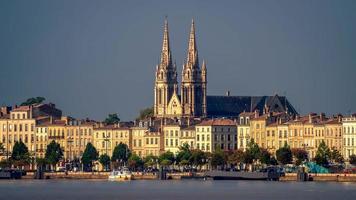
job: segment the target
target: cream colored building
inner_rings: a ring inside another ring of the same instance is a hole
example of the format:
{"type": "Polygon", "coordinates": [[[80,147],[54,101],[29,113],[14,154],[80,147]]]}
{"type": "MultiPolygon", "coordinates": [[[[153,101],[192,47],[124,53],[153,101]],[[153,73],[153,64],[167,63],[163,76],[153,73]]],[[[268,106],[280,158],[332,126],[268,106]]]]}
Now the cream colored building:
{"type": "Polygon", "coordinates": [[[1,143],[3,143],[5,149],[5,153],[4,158],[6,157],[8,151],[10,157],[14,145],[16,141],[21,141],[27,146],[31,156],[35,156],[35,148],[36,142],[35,138],[36,134],[35,125],[36,121],[32,117],[30,106],[20,106],[10,111],[10,115],[2,118],[0,118],[0,135],[1,143]]]}
{"type": "Polygon", "coordinates": [[[93,131],[93,144],[97,150],[100,156],[101,155],[106,154],[110,156],[111,157],[116,146],[121,143],[125,144],[130,148],[131,143],[130,145],[131,130],[128,128],[121,128],[110,126],[105,126],[107,127],[94,128],[93,131]]]}
{"type": "Polygon", "coordinates": [[[237,127],[235,122],[231,120],[227,119],[210,119],[212,120],[207,120],[200,123],[195,126],[196,130],[196,148],[203,151],[208,152],[213,152],[217,150],[228,151],[237,149],[237,127]]]}
{"type": "Polygon", "coordinates": [[[254,117],[255,113],[251,112],[244,112],[239,115],[239,122],[237,126],[237,131],[238,139],[237,146],[238,144],[238,149],[245,151],[251,139],[250,130],[250,120],[254,117]]]}
{"type": "Polygon", "coordinates": [[[185,145],[183,144],[188,144],[191,149],[195,149],[196,147],[195,139],[196,137],[195,127],[194,126],[190,126],[188,127],[182,128],[180,132],[180,136],[179,140],[180,142],[180,146],[185,145]]]}
{"type": "Polygon", "coordinates": [[[162,134],[158,131],[148,131],[144,133],[144,154],[141,156],[145,157],[149,155],[158,156],[164,151],[164,146],[163,142],[164,142],[163,138],[163,134],[162,134]]]}
{"type": "Polygon", "coordinates": [[[36,128],[36,157],[44,158],[45,156],[46,151],[48,143],[48,129],[46,125],[37,125],[36,128]]]}
{"type": "Polygon", "coordinates": [[[347,160],[348,160],[351,155],[355,155],[356,153],[356,116],[353,116],[349,117],[345,117],[342,119],[343,135],[343,155],[346,161],[347,160]]]}
{"type": "Polygon", "coordinates": [[[165,140],[164,147],[164,151],[169,151],[175,154],[179,151],[179,147],[181,146],[180,142],[180,138],[181,126],[179,125],[166,125],[163,127],[164,137],[164,142],[165,140]]]}
{"type": "Polygon", "coordinates": [[[130,149],[131,149],[133,153],[134,153],[141,157],[145,157],[145,150],[144,146],[145,140],[145,133],[149,131],[147,127],[133,127],[131,128],[132,134],[132,144],[130,149]]]}

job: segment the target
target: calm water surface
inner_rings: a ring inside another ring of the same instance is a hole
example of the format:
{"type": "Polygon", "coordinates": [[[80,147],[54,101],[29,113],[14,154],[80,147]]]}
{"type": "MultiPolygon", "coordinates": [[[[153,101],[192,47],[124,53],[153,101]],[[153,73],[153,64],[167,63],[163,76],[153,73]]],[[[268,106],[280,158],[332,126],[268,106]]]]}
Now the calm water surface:
{"type": "Polygon", "coordinates": [[[296,200],[300,199],[327,200],[356,200],[356,183],[336,183],[310,182],[306,183],[290,182],[239,181],[213,181],[193,180],[171,181],[142,181],[120,182],[110,182],[102,180],[20,180],[7,181],[9,180],[0,180],[0,200],[18,200],[22,199],[31,200],[58,200],[62,199],[69,200],[88,200],[92,199],[99,200],[143,199],[147,200],[154,199],[166,199],[173,200],[184,199],[211,200],[215,199],[222,200],[228,199],[241,200],[269,199],[278,200],[296,200]]]}

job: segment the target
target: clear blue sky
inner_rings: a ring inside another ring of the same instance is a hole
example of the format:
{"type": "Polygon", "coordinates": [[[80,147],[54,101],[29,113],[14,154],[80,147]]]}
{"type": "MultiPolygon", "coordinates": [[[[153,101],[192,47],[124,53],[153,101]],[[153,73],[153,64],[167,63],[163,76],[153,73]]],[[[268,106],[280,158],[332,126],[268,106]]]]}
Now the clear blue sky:
{"type": "Polygon", "coordinates": [[[108,113],[118,113],[123,120],[133,119],[141,108],[153,105],[154,72],[160,53],[164,15],[168,15],[172,52],[180,73],[182,62],[186,56],[191,18],[195,18],[198,48],[200,60],[206,59],[208,71],[208,95],[222,95],[229,89],[232,95],[262,95],[285,94],[300,113],[317,112],[326,112],[327,114],[356,112],[356,0],[318,0],[218,1],[97,1],[88,0],[34,1],[0,0],[0,104],[13,105],[33,96],[43,96],[53,102],[67,114],[76,117],[88,117],[99,120],[103,119],[108,113]]]}

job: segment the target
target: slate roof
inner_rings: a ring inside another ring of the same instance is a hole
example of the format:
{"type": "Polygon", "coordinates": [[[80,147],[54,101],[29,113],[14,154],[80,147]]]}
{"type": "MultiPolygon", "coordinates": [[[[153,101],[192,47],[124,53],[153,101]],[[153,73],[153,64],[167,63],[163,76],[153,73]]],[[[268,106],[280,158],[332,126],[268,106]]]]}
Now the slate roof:
{"type": "Polygon", "coordinates": [[[294,107],[290,103],[285,96],[280,96],[277,95],[273,96],[207,96],[207,113],[208,117],[237,117],[240,113],[244,112],[252,112],[257,109],[262,115],[265,105],[268,107],[269,112],[285,112],[287,107],[288,112],[293,115],[298,114],[294,107]]]}

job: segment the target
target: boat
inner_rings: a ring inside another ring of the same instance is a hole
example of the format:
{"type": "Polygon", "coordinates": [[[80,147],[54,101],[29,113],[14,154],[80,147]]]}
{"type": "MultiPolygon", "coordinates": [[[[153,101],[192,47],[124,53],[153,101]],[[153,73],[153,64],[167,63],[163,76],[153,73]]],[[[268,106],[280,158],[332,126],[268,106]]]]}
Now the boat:
{"type": "Polygon", "coordinates": [[[267,169],[259,171],[252,172],[248,172],[222,171],[213,170],[215,171],[209,171],[205,173],[205,178],[211,178],[214,180],[272,180],[276,181],[280,179],[281,174],[277,172],[278,171],[273,168],[267,168],[267,169]]]}
{"type": "Polygon", "coordinates": [[[21,179],[22,176],[25,175],[22,171],[14,169],[0,169],[0,179],[21,179]]]}
{"type": "Polygon", "coordinates": [[[113,170],[110,174],[108,178],[111,181],[125,181],[132,180],[132,176],[133,178],[131,171],[126,167],[125,167],[120,170],[113,170]]]}

